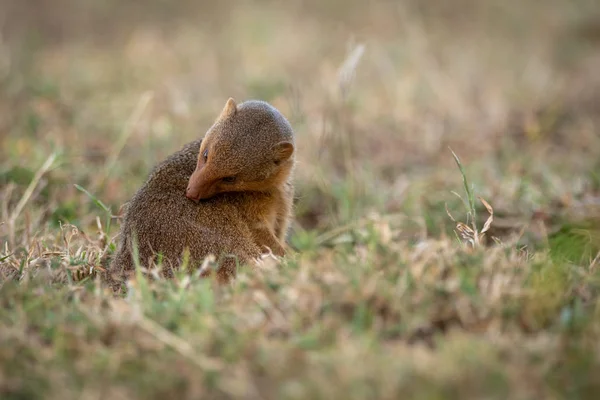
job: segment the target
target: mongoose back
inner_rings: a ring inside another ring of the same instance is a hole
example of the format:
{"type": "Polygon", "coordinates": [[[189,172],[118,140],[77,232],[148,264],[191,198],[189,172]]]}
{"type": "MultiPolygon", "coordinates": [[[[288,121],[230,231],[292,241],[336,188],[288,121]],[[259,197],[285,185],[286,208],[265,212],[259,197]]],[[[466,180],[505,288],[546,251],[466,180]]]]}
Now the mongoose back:
{"type": "Polygon", "coordinates": [[[250,262],[269,250],[278,255],[284,255],[285,239],[292,213],[294,191],[291,179],[295,163],[294,135],[290,124],[280,112],[266,102],[251,100],[237,105],[230,97],[218,118],[203,138],[189,143],[156,166],[147,180],[125,207],[118,248],[109,268],[110,281],[116,286],[136,269],[133,259],[134,242],[137,247],[140,265],[148,266],[151,261],[162,260],[163,273],[167,278],[179,267],[186,252],[190,268],[198,267],[205,257],[211,254],[218,258],[217,278],[220,283],[228,282],[235,274],[236,264],[250,262]]]}

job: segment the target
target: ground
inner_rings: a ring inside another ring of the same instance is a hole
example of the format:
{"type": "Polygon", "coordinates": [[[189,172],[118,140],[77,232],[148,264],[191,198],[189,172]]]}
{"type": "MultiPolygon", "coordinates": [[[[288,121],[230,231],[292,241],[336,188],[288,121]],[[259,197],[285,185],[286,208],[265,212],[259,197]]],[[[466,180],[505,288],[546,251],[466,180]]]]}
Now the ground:
{"type": "Polygon", "coordinates": [[[192,0],[131,2],[79,0],[33,1],[1,0],[0,52],[0,397],[7,399],[198,398],[304,399],[309,398],[525,399],[596,398],[600,390],[600,127],[600,3],[594,0],[536,2],[532,0],[373,1],[248,1],[212,3],[192,0]],[[228,98],[268,100],[289,118],[297,136],[296,217],[288,239],[294,251],[281,260],[267,258],[259,268],[241,268],[236,282],[227,288],[183,271],[171,281],[153,278],[152,271],[140,271],[125,296],[115,296],[101,285],[101,269],[114,251],[120,223],[120,208],[142,183],[153,165],[206,131],[228,98]]]}

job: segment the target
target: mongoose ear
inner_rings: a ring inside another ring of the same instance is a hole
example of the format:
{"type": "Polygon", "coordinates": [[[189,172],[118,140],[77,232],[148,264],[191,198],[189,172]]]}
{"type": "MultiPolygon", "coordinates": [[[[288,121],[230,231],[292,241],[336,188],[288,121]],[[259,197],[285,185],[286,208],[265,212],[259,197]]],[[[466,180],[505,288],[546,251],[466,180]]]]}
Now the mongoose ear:
{"type": "Polygon", "coordinates": [[[289,159],[292,155],[294,151],[294,145],[289,142],[280,142],[273,146],[274,160],[275,164],[279,164],[289,159]]]}
{"type": "Polygon", "coordinates": [[[223,120],[235,115],[235,114],[237,110],[237,106],[233,98],[229,98],[226,103],[218,119],[219,120],[223,120]]]}

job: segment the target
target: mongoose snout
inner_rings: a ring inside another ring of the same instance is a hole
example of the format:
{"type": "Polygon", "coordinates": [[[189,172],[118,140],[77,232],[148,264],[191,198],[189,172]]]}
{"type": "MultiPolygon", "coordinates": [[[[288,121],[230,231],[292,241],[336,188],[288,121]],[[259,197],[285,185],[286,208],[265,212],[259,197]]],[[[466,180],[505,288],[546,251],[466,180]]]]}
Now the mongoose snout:
{"type": "Polygon", "coordinates": [[[208,191],[206,187],[205,183],[200,175],[201,173],[201,168],[197,168],[190,177],[186,191],[186,197],[196,202],[199,202],[199,200],[209,198],[208,191]]]}
{"type": "Polygon", "coordinates": [[[190,193],[190,189],[188,188],[186,191],[186,197],[196,203],[199,203],[200,200],[201,199],[192,193],[190,193]]]}
{"type": "Polygon", "coordinates": [[[227,191],[232,188],[223,187],[219,183],[219,179],[215,180],[211,175],[209,170],[207,173],[205,166],[199,164],[190,177],[186,191],[186,197],[197,202],[200,200],[205,200],[212,197],[218,193],[227,191]]]}

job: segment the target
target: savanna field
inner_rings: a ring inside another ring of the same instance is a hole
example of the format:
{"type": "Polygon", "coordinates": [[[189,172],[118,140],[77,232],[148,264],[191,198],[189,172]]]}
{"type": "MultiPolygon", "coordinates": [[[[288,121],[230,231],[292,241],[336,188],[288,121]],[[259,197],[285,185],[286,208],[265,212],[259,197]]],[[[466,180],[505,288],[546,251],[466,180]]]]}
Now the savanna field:
{"type": "Polygon", "coordinates": [[[599,399],[600,395],[600,1],[525,0],[375,1],[160,1],[133,2],[80,0],[0,0],[0,399],[599,399]],[[287,117],[295,130],[297,151],[295,215],[288,241],[293,251],[281,259],[267,256],[259,267],[240,267],[236,281],[226,287],[183,270],[172,280],[165,280],[154,270],[139,270],[123,296],[103,287],[103,275],[116,247],[122,206],[140,187],[155,164],[207,131],[228,98],[267,100],[287,117]]]}

